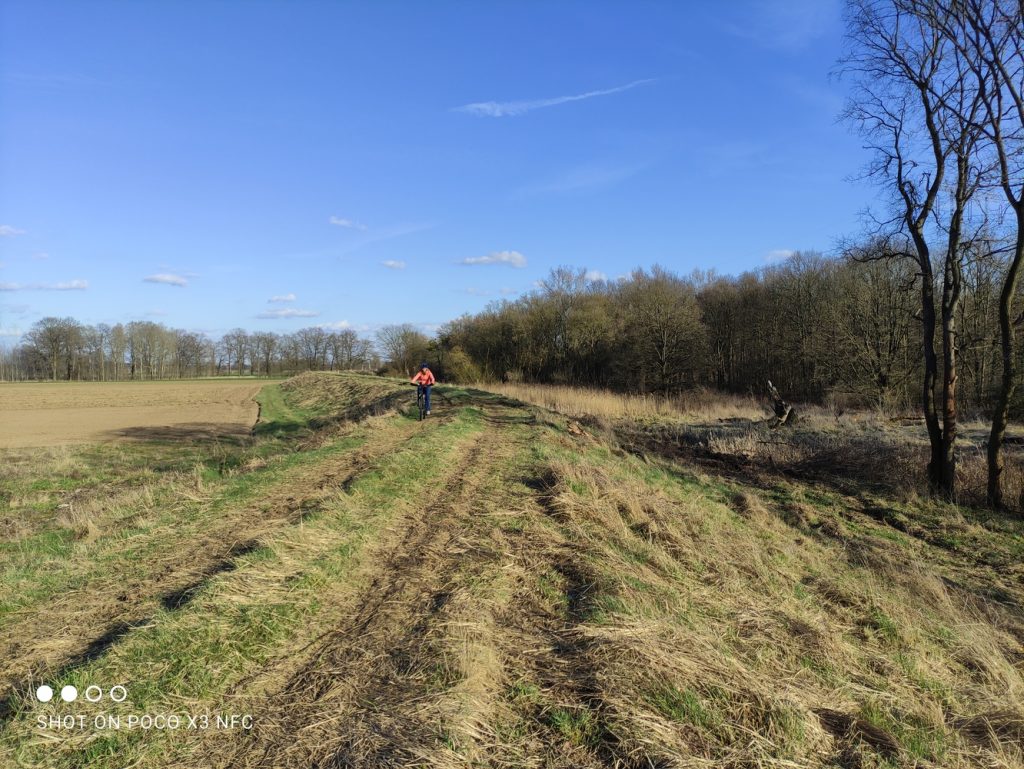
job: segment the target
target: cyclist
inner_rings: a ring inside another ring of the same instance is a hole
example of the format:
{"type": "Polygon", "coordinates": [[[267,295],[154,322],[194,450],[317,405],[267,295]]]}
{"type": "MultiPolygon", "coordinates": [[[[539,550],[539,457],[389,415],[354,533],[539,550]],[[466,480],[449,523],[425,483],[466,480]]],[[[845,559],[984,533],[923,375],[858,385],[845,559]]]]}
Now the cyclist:
{"type": "Polygon", "coordinates": [[[418,389],[424,393],[424,403],[426,415],[430,416],[430,398],[431,388],[435,383],[435,378],[425,361],[421,363],[419,372],[411,379],[412,383],[418,385],[418,389]]]}

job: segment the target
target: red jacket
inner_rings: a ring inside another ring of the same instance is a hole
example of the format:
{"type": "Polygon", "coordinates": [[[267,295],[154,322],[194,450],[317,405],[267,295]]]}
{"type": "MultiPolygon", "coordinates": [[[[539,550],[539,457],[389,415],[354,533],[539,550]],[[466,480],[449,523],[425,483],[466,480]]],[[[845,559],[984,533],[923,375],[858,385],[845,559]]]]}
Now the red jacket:
{"type": "Polygon", "coordinates": [[[414,383],[426,386],[434,385],[436,380],[432,372],[427,368],[419,371],[411,380],[414,383]]]}

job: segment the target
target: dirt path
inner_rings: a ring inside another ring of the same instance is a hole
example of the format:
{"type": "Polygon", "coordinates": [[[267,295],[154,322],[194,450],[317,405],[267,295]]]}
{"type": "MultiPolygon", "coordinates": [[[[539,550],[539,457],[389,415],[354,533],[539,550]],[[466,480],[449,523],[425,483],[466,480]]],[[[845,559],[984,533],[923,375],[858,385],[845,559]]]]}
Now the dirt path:
{"type": "Polygon", "coordinates": [[[337,623],[295,657],[281,660],[281,667],[266,669],[234,694],[244,703],[250,704],[259,728],[250,739],[237,743],[210,745],[221,766],[314,766],[327,759],[339,763],[365,760],[367,766],[377,766],[399,733],[426,746],[434,740],[436,730],[401,714],[399,705],[421,700],[432,683],[442,682],[446,674],[425,651],[432,627],[452,597],[454,574],[479,545],[466,538],[466,519],[485,510],[488,481],[496,492],[495,468],[514,450],[497,430],[486,430],[477,434],[452,462],[436,469],[442,477],[439,492],[389,527],[387,535],[376,544],[365,588],[349,599],[337,623]]]}
{"type": "Polygon", "coordinates": [[[393,538],[380,544],[369,584],[349,601],[348,610],[326,634],[259,680],[250,680],[233,695],[233,707],[252,710],[257,727],[243,739],[226,742],[215,736],[198,754],[220,767],[336,767],[461,766],[476,759],[492,765],[522,766],[528,757],[550,753],[548,765],[574,767],[619,765],[596,742],[589,750],[569,745],[542,725],[544,713],[530,705],[532,723],[504,756],[487,755],[488,745],[498,742],[493,723],[516,720],[508,699],[508,687],[522,679],[536,680],[573,711],[591,714],[600,736],[600,699],[589,671],[585,645],[574,631],[587,598],[588,577],[574,546],[556,534],[542,538],[504,527],[511,514],[544,519],[548,514],[538,492],[545,481],[524,473],[521,457],[529,448],[531,414],[507,405],[487,404],[482,408],[485,427],[455,465],[445,468],[442,492],[392,527],[393,538]],[[565,598],[565,613],[551,610],[536,599],[531,585],[539,568],[558,575],[565,598]]]}

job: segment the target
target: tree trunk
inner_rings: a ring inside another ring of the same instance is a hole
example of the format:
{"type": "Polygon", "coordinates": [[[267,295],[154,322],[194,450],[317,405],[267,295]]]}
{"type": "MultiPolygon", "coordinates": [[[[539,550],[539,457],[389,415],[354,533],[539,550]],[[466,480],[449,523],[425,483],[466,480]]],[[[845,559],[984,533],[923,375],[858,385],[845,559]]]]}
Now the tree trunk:
{"type": "Polygon", "coordinates": [[[793,407],[783,399],[777,389],[769,379],[767,385],[769,394],[772,400],[773,408],[776,417],[776,421],[772,427],[779,427],[788,423],[794,416],[793,407]]]}
{"type": "Polygon", "coordinates": [[[1015,389],[1016,375],[1014,360],[1014,331],[1011,315],[1019,268],[1024,255],[1024,205],[1017,205],[1016,210],[1017,233],[1013,257],[1000,295],[999,306],[1000,339],[1002,359],[1002,375],[993,417],[987,452],[988,470],[987,500],[989,505],[995,508],[1004,508],[1002,481],[1003,463],[1002,448],[1009,415],[1009,407],[1015,389]]]}
{"type": "Polygon", "coordinates": [[[956,391],[957,373],[956,350],[956,310],[960,300],[961,284],[958,258],[954,255],[947,256],[943,290],[942,311],[943,372],[942,393],[942,451],[940,463],[941,480],[941,490],[950,500],[955,497],[956,468],[955,444],[957,432],[957,414],[956,391]]]}
{"type": "Polygon", "coordinates": [[[935,388],[937,376],[937,355],[935,349],[935,336],[936,316],[934,300],[934,282],[929,249],[920,232],[913,228],[912,233],[919,256],[919,264],[922,269],[921,282],[922,338],[924,365],[924,374],[922,382],[922,405],[929,439],[931,458],[927,467],[929,486],[934,490],[942,490],[943,445],[942,434],[935,399],[935,388]]]}
{"type": "Polygon", "coordinates": [[[956,318],[961,296],[963,277],[960,240],[965,206],[971,195],[968,159],[966,152],[960,152],[958,158],[958,169],[955,205],[950,220],[943,274],[942,317],[943,370],[942,385],[942,451],[940,461],[940,489],[949,500],[955,500],[956,468],[957,404],[956,400],[957,366],[957,349],[956,318]]]}

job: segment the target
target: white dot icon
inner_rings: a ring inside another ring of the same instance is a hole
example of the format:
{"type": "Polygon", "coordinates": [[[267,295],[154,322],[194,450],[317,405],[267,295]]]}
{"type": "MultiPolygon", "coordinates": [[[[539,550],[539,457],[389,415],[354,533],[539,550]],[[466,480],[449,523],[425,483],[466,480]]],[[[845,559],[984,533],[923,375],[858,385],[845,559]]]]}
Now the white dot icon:
{"type": "Polygon", "coordinates": [[[76,687],[72,685],[66,685],[61,690],[61,698],[66,702],[72,702],[76,700],[78,696],[78,691],[76,687]]]}
{"type": "Polygon", "coordinates": [[[37,700],[44,703],[49,702],[53,696],[53,691],[51,687],[46,685],[43,685],[37,688],[36,694],[37,700]]]}

